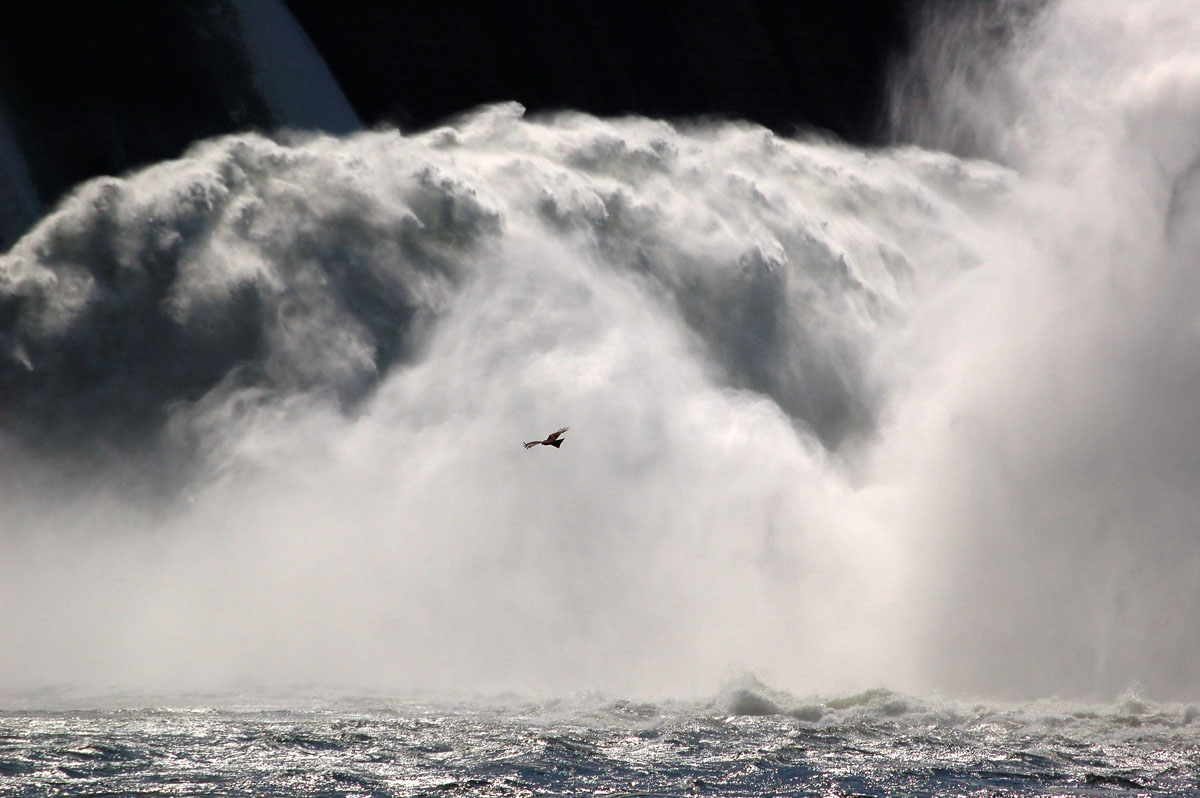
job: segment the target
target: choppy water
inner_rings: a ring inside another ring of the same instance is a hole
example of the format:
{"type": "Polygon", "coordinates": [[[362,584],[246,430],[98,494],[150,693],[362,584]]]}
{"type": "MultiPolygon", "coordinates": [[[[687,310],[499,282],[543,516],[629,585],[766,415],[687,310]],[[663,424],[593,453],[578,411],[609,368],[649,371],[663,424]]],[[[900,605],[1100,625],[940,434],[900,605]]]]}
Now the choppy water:
{"type": "Polygon", "coordinates": [[[707,703],[640,703],[591,695],[537,702],[506,699],[439,702],[374,698],[308,699],[175,698],[155,700],[5,699],[9,709],[0,713],[0,793],[7,795],[287,795],[291,796],[418,795],[781,795],[811,796],[956,795],[1195,795],[1200,793],[1200,712],[1192,705],[1156,704],[1130,698],[1109,706],[1044,702],[1007,706],[917,699],[883,690],[800,701],[757,687],[740,686],[707,703]]]}

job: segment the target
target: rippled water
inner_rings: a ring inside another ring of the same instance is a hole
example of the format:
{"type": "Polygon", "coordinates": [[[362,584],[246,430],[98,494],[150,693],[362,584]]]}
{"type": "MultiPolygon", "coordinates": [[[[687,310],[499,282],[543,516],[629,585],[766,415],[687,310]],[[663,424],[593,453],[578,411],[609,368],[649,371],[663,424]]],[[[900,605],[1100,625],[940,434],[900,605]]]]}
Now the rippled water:
{"type": "Polygon", "coordinates": [[[590,696],[535,702],[506,699],[439,701],[189,698],[152,701],[7,698],[0,716],[0,793],[7,795],[581,795],[1125,795],[1195,795],[1200,793],[1200,713],[1195,706],[1150,704],[1133,698],[1115,705],[1089,706],[1052,702],[1004,706],[915,699],[881,690],[845,697],[800,701],[741,686],[708,703],[641,703],[590,696]]]}

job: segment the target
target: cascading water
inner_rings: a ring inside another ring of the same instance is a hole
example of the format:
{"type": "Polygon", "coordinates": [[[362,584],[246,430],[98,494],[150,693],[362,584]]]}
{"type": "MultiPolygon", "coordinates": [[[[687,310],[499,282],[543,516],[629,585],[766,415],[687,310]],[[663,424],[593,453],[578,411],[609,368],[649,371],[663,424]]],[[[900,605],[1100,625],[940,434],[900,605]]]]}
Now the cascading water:
{"type": "Polygon", "coordinates": [[[340,138],[239,135],[199,143],[178,160],[81,186],[0,260],[0,687],[61,683],[167,689],[237,685],[345,684],[361,688],[704,694],[728,674],[749,671],[793,692],[885,687],[1010,695],[1112,695],[1134,688],[1171,699],[1196,695],[1200,592],[1197,287],[1200,25],[1184,4],[1064,2],[1022,10],[1022,25],[998,48],[921,49],[898,85],[897,128],[923,145],[864,151],[733,123],[683,125],[572,114],[527,118],[512,104],[481,109],[446,127],[410,136],[383,130],[340,138]],[[520,443],[569,424],[563,448],[523,451],[520,443]],[[930,72],[986,51],[989,69],[930,72]],[[934,150],[967,147],[974,160],[934,150]]]}

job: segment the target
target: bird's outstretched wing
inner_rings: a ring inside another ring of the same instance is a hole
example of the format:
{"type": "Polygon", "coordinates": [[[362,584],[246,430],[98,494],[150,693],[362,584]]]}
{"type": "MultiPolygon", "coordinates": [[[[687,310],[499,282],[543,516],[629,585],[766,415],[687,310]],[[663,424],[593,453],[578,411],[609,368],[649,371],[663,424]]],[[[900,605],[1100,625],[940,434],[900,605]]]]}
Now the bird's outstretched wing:
{"type": "Polygon", "coordinates": [[[564,427],[547,436],[546,440],[527,442],[523,444],[525,449],[529,449],[536,446],[543,445],[552,446],[556,448],[560,447],[562,442],[559,437],[568,430],[568,427],[564,427]]]}

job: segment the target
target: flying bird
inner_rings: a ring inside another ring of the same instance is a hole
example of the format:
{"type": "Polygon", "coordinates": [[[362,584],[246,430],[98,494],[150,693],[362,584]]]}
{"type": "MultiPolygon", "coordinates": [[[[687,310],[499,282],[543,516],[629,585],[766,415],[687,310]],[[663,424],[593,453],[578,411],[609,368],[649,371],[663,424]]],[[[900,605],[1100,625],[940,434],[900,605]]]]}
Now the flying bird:
{"type": "Polygon", "coordinates": [[[552,446],[556,448],[560,447],[563,441],[560,436],[568,430],[568,427],[563,427],[547,436],[545,440],[528,442],[524,442],[524,448],[528,449],[540,445],[552,446]]]}

